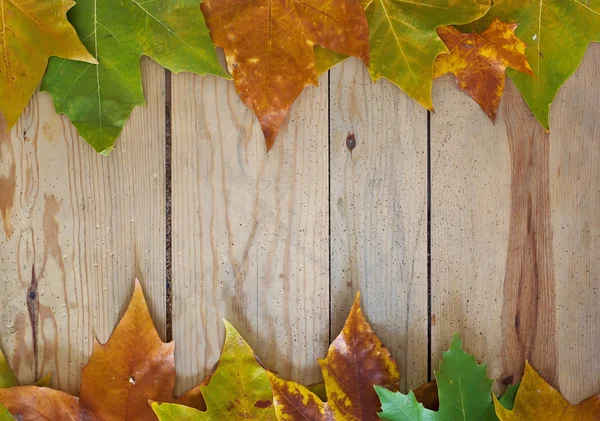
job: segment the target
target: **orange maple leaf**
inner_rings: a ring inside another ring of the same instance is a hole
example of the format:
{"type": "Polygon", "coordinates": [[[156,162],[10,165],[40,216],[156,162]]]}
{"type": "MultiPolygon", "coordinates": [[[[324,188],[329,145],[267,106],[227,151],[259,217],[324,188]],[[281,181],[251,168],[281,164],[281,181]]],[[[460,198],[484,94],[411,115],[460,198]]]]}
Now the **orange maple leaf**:
{"type": "Polygon", "coordinates": [[[527,74],[534,75],[525,55],[526,44],[514,35],[517,24],[508,24],[495,19],[483,33],[462,33],[452,26],[441,27],[437,30],[440,37],[449,49],[448,53],[439,55],[435,64],[434,79],[450,72],[454,74],[459,88],[473,98],[494,122],[505,86],[506,68],[510,67],[527,74]]]}
{"type": "Polygon", "coordinates": [[[374,385],[381,385],[389,387],[396,387],[400,377],[398,366],[380,340],[375,334],[363,315],[357,295],[349,316],[342,331],[329,347],[327,357],[319,361],[324,377],[327,399],[325,404],[315,394],[305,387],[296,383],[278,378],[274,373],[268,373],[273,390],[274,404],[278,419],[284,420],[345,421],[369,421],[378,419],[377,413],[381,408],[379,399],[374,389],[374,385]]]}
{"type": "Polygon", "coordinates": [[[204,0],[201,6],[206,18],[214,43],[225,50],[229,71],[233,75],[237,92],[245,103],[256,113],[261,125],[269,151],[272,147],[284,118],[295,99],[308,84],[318,85],[314,46],[319,45],[336,52],[360,57],[367,65],[369,60],[369,30],[365,13],[359,0],[260,0],[256,1],[224,0],[204,0]]]}
{"type": "Polygon", "coordinates": [[[95,343],[93,353],[88,364],[83,368],[80,398],[78,399],[66,393],[42,387],[30,386],[0,389],[0,400],[8,409],[11,414],[19,416],[21,421],[30,421],[68,419],[92,421],[137,421],[157,419],[148,401],[153,400],[179,403],[201,409],[206,409],[198,386],[179,399],[173,399],[173,391],[175,383],[174,347],[173,343],[166,344],[161,341],[151,319],[139,282],[136,280],[134,295],[124,316],[105,345],[95,343]]]}

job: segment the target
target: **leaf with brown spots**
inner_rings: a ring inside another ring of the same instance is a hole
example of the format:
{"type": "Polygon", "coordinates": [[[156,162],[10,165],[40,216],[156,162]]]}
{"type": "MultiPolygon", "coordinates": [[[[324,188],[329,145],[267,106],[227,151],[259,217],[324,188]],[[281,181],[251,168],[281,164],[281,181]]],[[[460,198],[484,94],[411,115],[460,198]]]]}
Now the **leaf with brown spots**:
{"type": "Polygon", "coordinates": [[[532,421],[536,420],[553,421],[595,421],[600,420],[600,395],[592,397],[576,405],[571,405],[558,391],[553,388],[526,362],[524,374],[514,402],[514,406],[511,411],[500,401],[494,397],[494,402],[496,414],[501,421],[532,421]]]}
{"type": "Polygon", "coordinates": [[[473,98],[487,114],[491,120],[495,121],[496,116],[505,85],[507,66],[532,76],[532,71],[525,55],[526,44],[515,35],[516,24],[503,23],[496,18],[483,33],[462,33],[452,26],[440,27],[437,32],[448,48],[450,52],[439,55],[436,62],[434,76],[436,78],[448,73],[454,74],[459,88],[473,98]]]}
{"type": "Polygon", "coordinates": [[[296,383],[278,378],[275,374],[269,373],[273,391],[275,410],[280,421],[309,420],[322,421],[369,421],[378,419],[377,414],[381,407],[374,389],[375,385],[395,387],[400,377],[397,365],[386,348],[375,334],[363,315],[358,294],[341,334],[331,344],[326,358],[319,361],[325,381],[327,402],[323,402],[307,388],[296,383]]]}
{"type": "Polygon", "coordinates": [[[153,402],[152,406],[160,421],[205,421],[222,420],[275,421],[276,418],[272,403],[272,393],[266,371],[257,360],[253,351],[231,324],[225,321],[226,329],[226,338],[224,348],[216,370],[207,386],[201,386],[202,393],[206,402],[207,410],[201,411],[181,405],[153,402]]]}
{"type": "Polygon", "coordinates": [[[128,421],[157,420],[148,402],[150,400],[159,400],[167,402],[176,402],[203,409],[204,405],[199,386],[178,400],[173,400],[173,391],[175,382],[174,349],[173,343],[166,344],[161,341],[151,319],[139,282],[136,281],[134,293],[128,309],[106,344],[95,343],[93,353],[88,364],[83,368],[80,398],[78,399],[68,394],[51,389],[32,386],[0,389],[0,401],[7,407],[11,414],[20,416],[20,421],[29,421],[70,419],[77,420],[128,421]]]}
{"type": "Polygon", "coordinates": [[[369,29],[364,11],[359,0],[259,0],[251,1],[229,0],[203,0],[202,6],[214,43],[225,50],[229,70],[234,78],[236,89],[242,99],[257,115],[264,133],[268,151],[273,145],[280,127],[291,105],[306,86],[319,84],[313,47],[319,45],[336,52],[359,57],[368,65],[369,59],[369,29]]]}

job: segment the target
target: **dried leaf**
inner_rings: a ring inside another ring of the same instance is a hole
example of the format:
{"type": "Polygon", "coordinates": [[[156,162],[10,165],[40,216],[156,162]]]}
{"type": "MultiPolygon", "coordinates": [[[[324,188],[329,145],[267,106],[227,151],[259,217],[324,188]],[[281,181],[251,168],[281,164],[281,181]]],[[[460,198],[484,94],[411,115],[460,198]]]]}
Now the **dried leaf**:
{"type": "Polygon", "coordinates": [[[0,12],[2,16],[2,40],[0,44],[0,109],[4,115],[8,130],[15,124],[37,87],[44,74],[50,57],[54,56],[94,63],[95,59],[91,56],[79,40],[75,31],[66,19],[66,13],[75,3],[70,0],[8,0],[0,2],[0,12]]]}
{"type": "Polygon", "coordinates": [[[515,23],[519,25],[514,33],[527,44],[525,53],[533,72],[533,76],[509,69],[507,71],[508,76],[512,79],[536,117],[545,128],[549,128],[549,108],[559,89],[578,67],[590,42],[600,41],[600,0],[588,0],[584,1],[574,0],[504,0],[495,2],[488,14],[483,17],[478,25],[478,30],[482,30],[496,18],[504,22],[515,23]]]}
{"type": "Polygon", "coordinates": [[[273,408],[271,387],[265,369],[258,362],[253,351],[231,324],[225,321],[226,331],[226,338],[224,348],[216,370],[212,376],[209,383],[201,388],[206,404],[207,410],[203,412],[180,405],[153,402],[152,406],[160,421],[181,421],[239,420],[276,421],[275,412],[273,408]]]}
{"type": "Polygon", "coordinates": [[[553,388],[526,362],[524,373],[512,410],[505,407],[503,402],[494,399],[496,413],[500,421],[535,421],[539,420],[550,421],[596,421],[600,419],[600,395],[592,397],[577,405],[571,405],[558,391],[553,388]]]}
{"type": "Polygon", "coordinates": [[[107,154],[111,151],[134,107],[144,103],[140,66],[140,56],[145,55],[151,57],[161,65],[175,72],[187,71],[203,74],[208,73],[228,77],[218,60],[199,6],[200,0],[162,0],[158,1],[116,0],[79,0],[68,16],[85,45],[98,61],[99,65],[89,65],[68,60],[52,59],[41,88],[52,95],[57,112],[66,114],[82,136],[100,153],[107,154]]]}
{"type": "Polygon", "coordinates": [[[437,382],[434,380],[424,384],[417,388],[413,390],[417,402],[421,403],[426,408],[435,411],[439,410],[439,398],[438,393],[437,382]]]}
{"type": "Polygon", "coordinates": [[[153,325],[139,282],[136,281],[134,293],[126,313],[105,345],[95,343],[93,353],[88,364],[83,368],[81,391],[79,400],[71,395],[50,389],[33,386],[0,389],[0,400],[12,414],[21,416],[20,421],[31,421],[46,420],[72,419],[112,421],[142,421],[156,419],[148,400],[157,400],[168,402],[175,402],[200,408],[204,405],[197,387],[180,399],[174,401],[173,392],[175,377],[173,343],[165,344],[161,341],[153,325]]]}
{"type": "MultiPolygon", "coordinates": [[[[469,23],[485,14],[489,7],[474,0],[422,0],[408,1],[386,0],[361,0],[369,22],[370,34],[371,62],[369,72],[374,81],[384,78],[388,79],[429,110],[433,108],[431,96],[434,64],[438,55],[448,50],[437,34],[436,29],[443,26],[469,23]]],[[[319,68],[322,72],[346,57],[340,56],[333,56],[327,52],[318,52],[320,63],[319,68]]]]}
{"type": "Polygon", "coordinates": [[[454,74],[459,88],[473,98],[494,122],[504,89],[506,76],[506,68],[510,67],[524,73],[533,74],[524,54],[526,45],[514,35],[514,31],[518,25],[504,23],[496,19],[491,24],[483,33],[462,33],[452,26],[443,27],[438,29],[438,34],[448,48],[449,52],[438,56],[435,67],[434,77],[438,77],[448,73],[454,74]]]}
{"type": "Polygon", "coordinates": [[[275,410],[280,421],[307,420],[363,421],[376,420],[380,405],[378,398],[373,389],[373,385],[395,386],[400,377],[398,369],[390,354],[368,324],[361,310],[358,296],[357,296],[343,330],[331,345],[326,358],[319,361],[325,381],[327,402],[323,402],[313,393],[305,387],[293,382],[284,380],[271,373],[269,375],[273,389],[275,410]]]}
{"type": "Polygon", "coordinates": [[[234,77],[236,89],[241,98],[257,115],[266,139],[267,149],[272,147],[284,118],[292,104],[304,88],[309,84],[317,85],[318,77],[313,49],[314,45],[320,45],[331,50],[360,57],[365,63],[369,62],[368,29],[367,22],[359,0],[332,0],[328,1],[314,0],[264,0],[250,1],[228,0],[204,0],[202,7],[215,44],[225,50],[229,70],[234,77]]]}

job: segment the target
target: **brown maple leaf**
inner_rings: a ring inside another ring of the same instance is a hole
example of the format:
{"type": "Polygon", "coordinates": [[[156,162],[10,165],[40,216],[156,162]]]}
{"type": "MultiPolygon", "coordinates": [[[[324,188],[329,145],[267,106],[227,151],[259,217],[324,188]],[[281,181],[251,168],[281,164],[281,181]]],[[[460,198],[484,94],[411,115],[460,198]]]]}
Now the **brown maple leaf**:
{"type": "Polygon", "coordinates": [[[203,0],[202,6],[214,43],[225,50],[229,70],[234,78],[236,89],[241,98],[257,115],[264,133],[268,151],[272,147],[284,118],[295,99],[308,84],[319,84],[313,46],[318,45],[337,52],[360,57],[367,65],[369,60],[369,29],[364,11],[359,0],[256,0],[252,1],[236,0],[203,0]]]}
{"type": "Polygon", "coordinates": [[[434,78],[436,78],[448,73],[454,74],[459,88],[473,98],[493,121],[495,120],[501,97],[504,91],[507,66],[532,76],[532,71],[525,55],[526,44],[516,37],[514,31],[518,25],[504,23],[496,19],[491,24],[483,33],[462,33],[452,26],[441,27],[437,30],[440,37],[449,49],[448,53],[439,55],[435,64],[434,78]]]}
{"type": "Polygon", "coordinates": [[[278,378],[275,374],[269,372],[274,398],[274,404],[278,419],[291,421],[298,420],[331,421],[365,421],[378,420],[377,412],[381,409],[380,402],[374,389],[374,384],[395,388],[400,377],[397,365],[386,348],[375,334],[363,315],[358,294],[341,334],[331,344],[326,358],[319,361],[325,382],[327,402],[323,402],[307,388],[296,383],[278,378]]]}
{"type": "Polygon", "coordinates": [[[174,343],[165,344],[161,341],[151,319],[139,282],[136,281],[134,293],[128,309],[106,344],[95,343],[93,352],[89,362],[83,369],[80,398],[78,399],[66,393],[42,387],[29,386],[0,389],[0,400],[8,409],[11,414],[18,416],[21,421],[31,421],[67,419],[93,421],[137,421],[157,419],[148,401],[153,400],[179,403],[201,409],[206,409],[198,386],[179,399],[173,399],[173,391],[175,383],[174,343]]]}

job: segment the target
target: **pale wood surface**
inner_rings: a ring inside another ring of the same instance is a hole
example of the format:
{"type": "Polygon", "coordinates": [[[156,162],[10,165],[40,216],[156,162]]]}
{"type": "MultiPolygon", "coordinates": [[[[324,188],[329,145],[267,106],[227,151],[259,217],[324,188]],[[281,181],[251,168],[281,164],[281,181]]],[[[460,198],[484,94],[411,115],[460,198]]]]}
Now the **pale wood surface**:
{"type": "Polygon", "coordinates": [[[141,280],[160,334],[165,335],[165,198],[164,161],[165,133],[164,70],[150,61],[144,61],[145,89],[149,106],[135,111],[114,152],[109,158],[102,157],[80,139],[66,117],[56,115],[51,98],[45,93],[37,93],[16,127],[8,134],[0,134],[0,204],[5,216],[0,235],[0,280],[3,290],[0,296],[0,344],[21,382],[28,383],[46,373],[53,372],[53,386],[75,393],[78,389],[81,367],[89,357],[94,337],[104,342],[124,312],[133,288],[132,279],[137,276],[141,280]]]}
{"type": "Polygon", "coordinates": [[[599,157],[598,153],[600,109],[597,105],[600,73],[600,49],[594,44],[577,72],[561,90],[552,107],[550,136],[541,130],[513,86],[509,84],[495,128],[474,103],[455,89],[449,78],[436,84],[434,105],[441,111],[433,115],[431,136],[432,220],[432,317],[436,322],[432,329],[433,361],[438,361],[453,332],[460,331],[467,350],[488,362],[490,374],[497,378],[500,386],[518,378],[526,358],[575,403],[600,389],[600,363],[597,358],[600,317],[597,306],[599,270],[597,262],[600,232],[599,157]]]}
{"type": "Polygon", "coordinates": [[[463,336],[466,349],[489,364],[489,374],[498,379],[498,388],[518,376],[526,357],[573,402],[600,391],[600,314],[598,308],[600,213],[599,110],[600,50],[596,44],[553,104],[550,136],[541,131],[510,82],[495,127],[449,77],[436,81],[430,133],[431,159],[431,315],[428,311],[427,230],[427,113],[388,82],[371,83],[361,63],[351,59],[320,78],[322,86],[307,88],[293,108],[274,149],[267,155],[256,118],[241,102],[229,80],[183,74],[172,76],[171,198],[166,195],[165,153],[166,123],[165,74],[155,63],[143,61],[148,107],[136,110],[111,157],[101,157],[79,139],[66,118],[57,116],[47,94],[37,94],[15,130],[0,138],[0,280],[6,287],[0,297],[0,344],[24,384],[52,370],[57,388],[77,392],[81,365],[87,360],[94,335],[104,342],[126,307],[136,277],[140,278],[161,337],[167,337],[167,299],[171,299],[179,393],[194,385],[213,369],[222,348],[224,317],[236,326],[266,364],[284,377],[310,383],[322,378],[316,360],[325,355],[329,341],[339,333],[356,291],[361,290],[363,307],[372,325],[401,366],[403,391],[427,380],[456,330],[463,336]],[[166,254],[172,254],[171,296],[166,289],[166,254]],[[166,200],[172,201],[172,231],[166,233],[166,200]],[[35,297],[28,300],[34,267],[38,284],[35,297]],[[431,364],[428,368],[428,315],[431,319],[431,364]],[[351,133],[357,144],[351,151],[346,144],[351,133]],[[30,310],[38,328],[33,335],[30,310]]]}
{"type": "Polygon", "coordinates": [[[393,85],[385,80],[373,85],[365,67],[357,60],[351,59],[331,71],[331,251],[332,339],[340,332],[356,293],[360,290],[365,313],[377,333],[392,353],[401,368],[401,388],[415,387],[427,381],[427,112],[393,85]]]}
{"type": "Polygon", "coordinates": [[[179,374],[178,392],[191,388],[212,370],[219,357],[224,337],[223,317],[235,325],[266,364],[284,376],[308,382],[318,381],[320,375],[316,362],[326,351],[329,330],[328,201],[328,127],[327,86],[307,88],[295,105],[275,147],[266,156],[264,139],[254,116],[239,99],[231,82],[216,78],[182,74],[173,78],[172,160],[173,188],[173,338],[176,342],[176,363],[179,374]]]}

